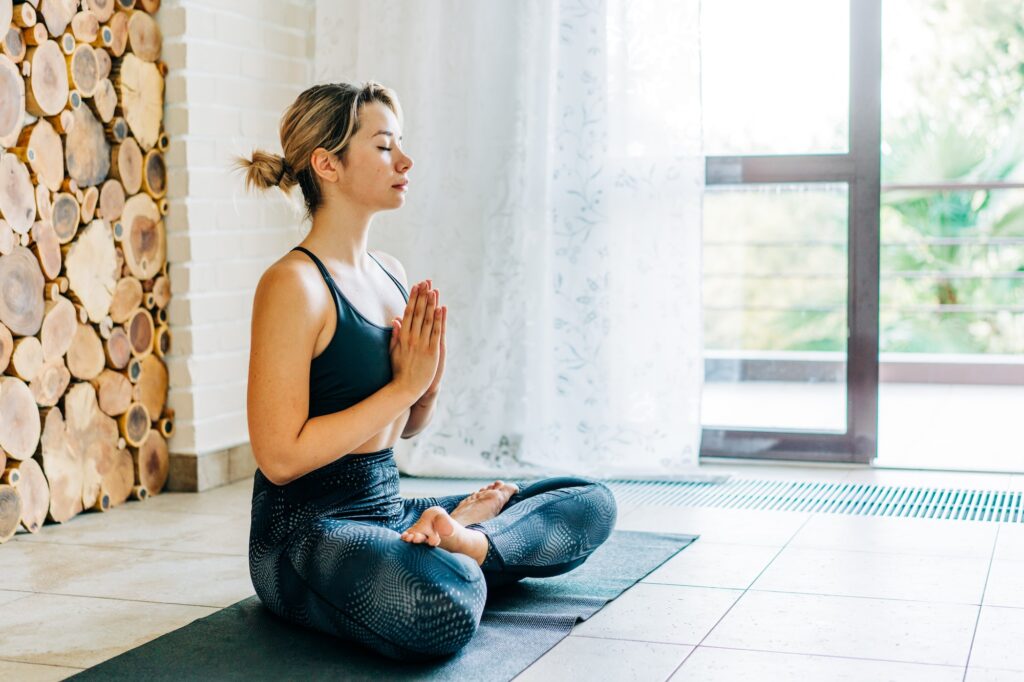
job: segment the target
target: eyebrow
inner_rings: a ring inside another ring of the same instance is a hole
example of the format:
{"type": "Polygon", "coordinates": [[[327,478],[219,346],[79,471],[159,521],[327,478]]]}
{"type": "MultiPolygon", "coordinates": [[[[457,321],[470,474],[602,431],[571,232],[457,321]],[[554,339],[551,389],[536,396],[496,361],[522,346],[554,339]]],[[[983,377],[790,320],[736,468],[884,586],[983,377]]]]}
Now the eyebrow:
{"type": "MultiPolygon", "coordinates": [[[[384,135],[390,137],[394,137],[394,135],[391,131],[387,130],[381,130],[376,133],[375,134],[374,136],[380,135],[384,135]]],[[[403,136],[399,136],[398,139],[401,140],[403,139],[403,136]]]]}

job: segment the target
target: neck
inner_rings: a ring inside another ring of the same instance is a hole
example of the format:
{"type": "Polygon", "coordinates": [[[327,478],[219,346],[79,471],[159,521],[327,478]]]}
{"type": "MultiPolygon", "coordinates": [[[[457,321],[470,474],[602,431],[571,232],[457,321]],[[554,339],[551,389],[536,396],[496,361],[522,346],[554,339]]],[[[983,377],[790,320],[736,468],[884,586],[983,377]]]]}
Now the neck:
{"type": "Polygon", "coordinates": [[[347,266],[357,271],[362,271],[369,267],[366,255],[369,229],[374,213],[366,208],[341,200],[334,200],[327,206],[322,206],[313,217],[311,230],[301,244],[322,259],[347,266]]]}

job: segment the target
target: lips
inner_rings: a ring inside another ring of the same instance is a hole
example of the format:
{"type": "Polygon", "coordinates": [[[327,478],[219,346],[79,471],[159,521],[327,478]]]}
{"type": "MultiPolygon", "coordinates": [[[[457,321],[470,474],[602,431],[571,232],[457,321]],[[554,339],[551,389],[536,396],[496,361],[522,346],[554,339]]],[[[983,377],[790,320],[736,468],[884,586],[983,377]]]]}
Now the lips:
{"type": "Polygon", "coordinates": [[[394,188],[401,189],[405,189],[408,184],[408,182],[403,182],[405,183],[401,183],[397,184],[391,186],[394,188]]]}

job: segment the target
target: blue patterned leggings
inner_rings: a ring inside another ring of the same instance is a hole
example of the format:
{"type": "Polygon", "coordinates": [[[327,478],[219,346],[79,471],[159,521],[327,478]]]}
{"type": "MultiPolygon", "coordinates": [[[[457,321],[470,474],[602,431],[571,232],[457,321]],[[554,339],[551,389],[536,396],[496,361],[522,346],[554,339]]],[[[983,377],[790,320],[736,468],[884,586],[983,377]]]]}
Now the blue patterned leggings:
{"type": "Polygon", "coordinates": [[[378,452],[344,456],[283,486],[272,485],[257,469],[254,480],[249,550],[250,573],[257,595],[270,611],[290,621],[367,646],[395,660],[450,656],[468,643],[479,625],[488,589],[530,577],[547,577],[568,572],[582,564],[610,535],[617,517],[616,502],[610,490],[602,483],[575,477],[545,478],[530,484],[514,481],[520,488],[495,518],[466,526],[485,532],[489,550],[482,566],[469,556],[400,539],[400,533],[410,527],[429,506],[440,506],[451,512],[470,493],[440,497],[404,499],[399,495],[399,473],[390,447],[378,452]]]}

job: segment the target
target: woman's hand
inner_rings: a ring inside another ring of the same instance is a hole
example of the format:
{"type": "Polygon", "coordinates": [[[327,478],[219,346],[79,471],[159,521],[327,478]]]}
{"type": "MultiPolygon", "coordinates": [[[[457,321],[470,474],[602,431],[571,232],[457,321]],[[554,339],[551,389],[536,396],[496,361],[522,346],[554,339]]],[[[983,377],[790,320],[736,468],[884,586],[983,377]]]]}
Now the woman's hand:
{"type": "Polygon", "coordinates": [[[392,322],[392,336],[389,348],[392,363],[393,381],[419,397],[438,390],[444,366],[443,335],[446,318],[446,308],[438,306],[439,292],[430,288],[430,279],[415,285],[410,293],[404,317],[400,319],[396,317],[392,322]]]}

